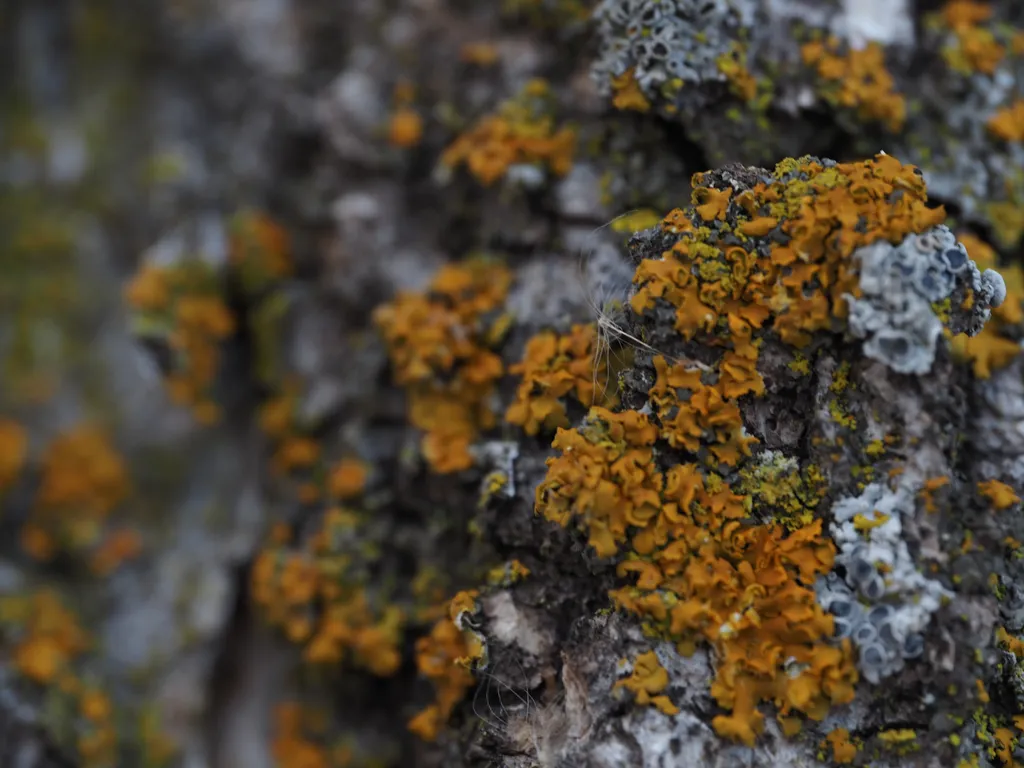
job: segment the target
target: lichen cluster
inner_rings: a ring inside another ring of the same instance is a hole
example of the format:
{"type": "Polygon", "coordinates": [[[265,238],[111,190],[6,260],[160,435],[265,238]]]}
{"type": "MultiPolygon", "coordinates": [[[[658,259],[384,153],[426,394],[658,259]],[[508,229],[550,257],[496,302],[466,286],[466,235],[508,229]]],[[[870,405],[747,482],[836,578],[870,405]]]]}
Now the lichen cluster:
{"type": "Polygon", "coordinates": [[[443,267],[424,293],[404,292],[375,312],[374,319],[387,344],[396,382],[407,389],[409,421],[425,433],[422,442],[423,457],[438,472],[453,472],[470,467],[473,462],[469,447],[480,431],[495,426],[497,418],[492,401],[496,383],[504,373],[503,360],[490,349],[500,341],[505,327],[500,311],[512,278],[506,267],[496,262],[480,260],[443,267]]]}
{"type": "Polygon", "coordinates": [[[548,85],[542,80],[533,80],[516,96],[503,103],[495,113],[482,117],[463,133],[445,150],[440,159],[441,166],[450,170],[463,166],[484,186],[490,186],[513,171],[529,186],[537,186],[537,174],[542,181],[546,173],[556,177],[564,175],[571,167],[576,145],[576,132],[569,126],[557,127],[553,117],[554,101],[548,85]]]}
{"type": "Polygon", "coordinates": [[[598,347],[598,328],[592,325],[574,325],[569,333],[561,336],[551,331],[542,331],[529,339],[522,361],[508,368],[510,374],[521,377],[515,400],[505,412],[505,421],[520,426],[529,435],[534,435],[541,431],[553,432],[555,428],[569,426],[565,401],[570,396],[586,408],[597,402],[611,404],[615,396],[610,387],[607,359],[597,359],[598,347]]]}
{"type": "MultiPolygon", "coordinates": [[[[850,630],[826,610],[839,602],[820,601],[814,586],[838,564],[834,544],[816,516],[788,530],[782,524],[753,522],[771,516],[767,495],[735,490],[751,487],[759,439],[747,432],[743,403],[766,394],[764,375],[757,369],[762,347],[780,344],[799,351],[813,349],[825,334],[840,334],[854,322],[850,306],[865,300],[865,248],[892,242],[896,246],[938,227],[944,211],[926,207],[925,186],[914,169],[883,155],[862,163],[837,164],[812,158],[784,162],[772,174],[751,175],[743,184],[725,176],[697,175],[691,208],[673,210],[657,229],[643,234],[631,308],[650,331],[647,337],[668,343],[670,326],[680,341],[671,347],[680,357],[671,361],[657,354],[644,408],[616,413],[596,407],[577,430],[559,429],[553,445],[559,454],[548,460],[548,475],[536,490],[536,511],[555,523],[579,525],[599,557],[619,556],[618,575],[636,582],[611,594],[617,606],[639,616],[647,631],[691,653],[698,642],[710,642],[719,661],[710,693],[726,712],[712,721],[721,734],[751,744],[764,727],[760,702],[774,702],[787,733],[799,728],[798,713],[820,721],[831,705],[851,702],[858,676],[850,630]]],[[[870,570],[885,566],[886,582],[904,590],[929,584],[910,561],[887,563],[870,553],[857,555],[859,534],[834,539],[870,570]]],[[[931,590],[931,603],[918,601],[920,618],[893,624],[905,658],[920,655],[920,635],[944,590],[931,590]]],[[[973,269],[971,309],[985,317],[996,290],[985,292],[980,275],[961,249],[956,267],[973,269]]],[[[872,653],[865,649],[858,665],[877,681],[872,653]]],[[[864,517],[864,531],[878,534],[888,518],[864,517]]],[[[833,510],[837,526],[855,517],[833,510]]],[[[976,333],[981,322],[961,324],[976,333]]],[[[834,614],[849,623],[849,612],[834,614]]]]}
{"type": "Polygon", "coordinates": [[[135,312],[135,332],[142,337],[164,346],[169,356],[165,381],[170,398],[176,404],[190,408],[198,421],[209,425],[218,420],[220,413],[213,390],[220,360],[220,344],[235,331],[235,320],[223,299],[223,290],[217,272],[199,260],[172,266],[144,264],[125,289],[126,300],[135,312]]]}

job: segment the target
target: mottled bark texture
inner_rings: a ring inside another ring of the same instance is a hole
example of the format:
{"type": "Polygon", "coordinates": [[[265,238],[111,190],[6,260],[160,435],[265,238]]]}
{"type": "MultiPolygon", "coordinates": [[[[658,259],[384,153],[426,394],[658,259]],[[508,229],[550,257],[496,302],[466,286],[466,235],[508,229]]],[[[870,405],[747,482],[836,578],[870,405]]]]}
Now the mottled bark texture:
{"type": "Polygon", "coordinates": [[[1024,17],[1017,3],[802,0],[98,0],[12,1],[0,12],[0,766],[16,768],[318,768],[352,766],[627,768],[854,765],[1006,768],[1024,764],[1024,509],[1024,295],[1020,243],[1024,225],[1024,17]]]}

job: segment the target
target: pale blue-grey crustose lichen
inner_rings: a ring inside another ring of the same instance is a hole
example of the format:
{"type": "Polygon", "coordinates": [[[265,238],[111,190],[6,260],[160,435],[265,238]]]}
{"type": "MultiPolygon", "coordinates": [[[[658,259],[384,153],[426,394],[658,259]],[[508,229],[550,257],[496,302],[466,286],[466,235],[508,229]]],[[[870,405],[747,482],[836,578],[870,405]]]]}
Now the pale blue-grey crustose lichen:
{"type": "Polygon", "coordinates": [[[611,81],[631,69],[639,86],[646,96],[656,102],[661,95],[680,108],[699,106],[704,97],[695,89],[678,87],[685,83],[725,82],[717,60],[729,53],[741,30],[753,22],[752,3],[731,3],[726,0],[603,0],[594,11],[601,51],[592,69],[592,78],[605,96],[611,93],[611,81]]]}
{"type": "Polygon", "coordinates": [[[926,577],[917,568],[902,535],[904,520],[914,515],[914,495],[905,488],[892,490],[873,482],[859,496],[842,499],[832,506],[831,532],[839,551],[836,557],[837,570],[818,580],[816,591],[820,604],[834,616],[835,636],[850,638],[859,649],[858,665],[864,678],[873,683],[902,669],[906,661],[920,656],[924,649],[924,632],[932,616],[952,594],[939,582],[926,577]]]}
{"type": "Polygon", "coordinates": [[[883,240],[857,250],[853,256],[859,264],[861,297],[849,296],[849,329],[855,337],[864,340],[863,351],[867,357],[881,362],[900,374],[924,374],[930,370],[935,358],[936,346],[944,325],[936,310],[945,313],[945,323],[953,334],[966,333],[973,336],[981,330],[993,307],[999,306],[1005,297],[1006,289],[1002,277],[993,270],[980,271],[950,229],[942,224],[921,234],[911,234],[895,246],[883,240]]]}

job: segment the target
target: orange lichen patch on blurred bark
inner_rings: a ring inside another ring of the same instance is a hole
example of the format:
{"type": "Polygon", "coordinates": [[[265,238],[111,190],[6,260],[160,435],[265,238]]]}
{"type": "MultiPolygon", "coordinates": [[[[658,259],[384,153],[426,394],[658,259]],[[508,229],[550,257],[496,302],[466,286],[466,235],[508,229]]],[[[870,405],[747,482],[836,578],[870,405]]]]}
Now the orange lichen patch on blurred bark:
{"type": "Polygon", "coordinates": [[[269,437],[276,441],[281,441],[291,433],[294,425],[297,400],[296,386],[286,385],[282,390],[261,404],[257,416],[257,421],[261,430],[269,437]]]}
{"type": "Polygon", "coordinates": [[[1022,353],[1021,345],[1006,333],[1010,328],[1024,324],[1024,269],[1018,264],[1000,265],[994,249],[972,233],[961,232],[958,237],[980,270],[991,268],[997,269],[1003,277],[1007,292],[1006,297],[1000,306],[993,309],[991,318],[976,336],[971,337],[961,334],[952,339],[952,349],[959,357],[971,361],[977,378],[988,379],[994,371],[1007,366],[1022,353]]]}
{"type": "Polygon", "coordinates": [[[676,707],[668,696],[663,693],[668,686],[669,680],[668,673],[661,664],[655,652],[651,650],[638,656],[634,662],[631,674],[627,677],[616,682],[613,688],[625,688],[633,693],[638,704],[654,706],[668,716],[677,715],[681,711],[676,707]]]}
{"type": "Polygon", "coordinates": [[[528,435],[568,426],[564,398],[571,395],[585,407],[590,407],[597,400],[606,407],[613,407],[617,401],[608,391],[607,361],[595,359],[597,329],[595,325],[574,325],[568,334],[558,335],[551,331],[542,331],[528,341],[522,361],[512,366],[508,372],[522,377],[515,399],[504,415],[507,422],[521,426],[528,435]]]}
{"type": "Polygon", "coordinates": [[[242,284],[247,294],[254,295],[265,290],[274,283],[291,276],[294,270],[289,237],[284,228],[267,214],[257,210],[244,210],[235,214],[230,223],[229,232],[229,260],[232,267],[241,278],[242,284]]]}
{"type": "Polygon", "coordinates": [[[339,461],[330,469],[327,480],[327,491],[332,498],[338,500],[347,500],[359,496],[365,489],[368,473],[368,468],[365,462],[358,459],[347,458],[339,461]]]}
{"type": "Polygon", "coordinates": [[[498,420],[490,402],[497,382],[504,373],[503,361],[490,347],[498,342],[500,322],[491,316],[502,306],[511,282],[511,272],[504,266],[484,259],[443,266],[425,293],[404,292],[375,311],[374,320],[387,345],[395,380],[407,390],[410,423],[425,433],[421,445],[424,457],[434,470],[441,473],[460,471],[473,465],[469,447],[480,431],[494,427],[498,420]]]}
{"type": "Polygon", "coordinates": [[[123,529],[109,533],[90,555],[89,564],[90,570],[99,577],[105,577],[112,573],[124,563],[139,556],[142,550],[142,539],[138,531],[130,529],[123,529]]]}
{"type": "Polygon", "coordinates": [[[86,768],[105,768],[116,763],[118,750],[118,736],[114,726],[112,705],[106,694],[94,688],[84,688],[79,697],[79,711],[85,722],[83,732],[78,735],[77,742],[78,752],[86,768]]]}
{"type": "Polygon", "coordinates": [[[568,172],[572,164],[576,146],[576,132],[570,127],[556,128],[551,112],[555,104],[550,88],[544,80],[534,80],[527,84],[519,95],[503,103],[496,113],[482,117],[467,131],[459,136],[443,153],[440,161],[442,165],[453,169],[464,164],[473,176],[485,186],[489,186],[504,176],[511,166],[524,164],[544,167],[555,176],[561,176],[568,172]]]}
{"type": "Polygon", "coordinates": [[[611,81],[612,95],[612,104],[617,109],[627,111],[649,112],[651,104],[642,91],[635,77],[634,69],[630,68],[618,76],[612,77],[611,81]]]}
{"type": "Polygon", "coordinates": [[[994,509],[1000,511],[1007,509],[1021,502],[1021,498],[1010,485],[995,479],[991,479],[986,481],[978,482],[977,487],[979,492],[988,499],[994,509]]]}
{"type": "Polygon", "coordinates": [[[880,122],[894,132],[901,130],[906,117],[906,102],[902,94],[895,90],[895,81],[885,66],[884,49],[874,41],[862,49],[849,48],[842,52],[839,40],[830,37],[827,41],[814,41],[804,44],[801,49],[801,55],[805,64],[815,67],[817,74],[824,82],[824,96],[838,107],[854,110],[861,119],[880,122]]]}
{"type": "Polygon", "coordinates": [[[0,494],[15,483],[23,468],[26,460],[28,449],[28,439],[27,434],[23,427],[13,420],[0,418],[0,494]]]}
{"type": "Polygon", "coordinates": [[[284,437],[277,445],[271,460],[271,468],[278,475],[287,475],[295,472],[312,468],[319,460],[321,453],[321,446],[317,441],[311,438],[296,434],[292,434],[284,437]]]}
{"type": "Polygon", "coordinates": [[[435,741],[455,707],[474,684],[473,674],[466,665],[458,662],[472,655],[464,635],[451,618],[446,616],[434,624],[429,635],[419,638],[416,644],[416,661],[419,674],[432,682],[436,701],[415,715],[408,723],[408,729],[425,741],[435,741]]]}
{"type": "Polygon", "coordinates": [[[393,107],[388,126],[388,140],[394,146],[402,148],[409,148],[419,144],[422,138],[423,130],[423,119],[413,105],[415,97],[415,87],[409,82],[400,82],[395,86],[393,96],[393,107]]]}
{"type": "Polygon", "coordinates": [[[491,66],[497,62],[500,56],[498,48],[496,44],[489,42],[475,42],[462,45],[460,49],[460,60],[467,63],[485,67],[491,66]]]}
{"type": "Polygon", "coordinates": [[[57,593],[49,590],[41,590],[25,595],[0,596],[0,620],[15,627],[13,634],[13,663],[16,669],[34,682],[45,685],[54,683],[70,674],[70,663],[90,647],[89,638],[74,616],[63,604],[57,593]]]}
{"type": "Polygon", "coordinates": [[[363,520],[357,511],[330,507],[313,535],[300,542],[285,541],[281,536],[274,536],[257,555],[250,574],[253,601],[268,624],[281,630],[290,641],[302,647],[304,661],[313,664],[334,665],[349,661],[381,677],[393,675],[400,663],[400,649],[406,616],[397,606],[372,602],[359,575],[368,564],[358,562],[362,549],[358,531],[363,520]]]}
{"type": "Polygon", "coordinates": [[[943,475],[942,476],[930,477],[925,480],[919,494],[924,502],[926,512],[932,514],[937,512],[939,508],[935,495],[937,491],[950,485],[950,477],[943,475]]]}
{"type": "Polygon", "coordinates": [[[963,74],[981,73],[991,76],[1006,55],[1006,46],[999,42],[992,30],[984,25],[991,20],[993,12],[990,4],[968,0],[949,0],[938,16],[946,26],[954,32],[955,44],[945,47],[942,52],[947,64],[954,70],[963,74]]]}
{"type": "Polygon", "coordinates": [[[284,702],[277,706],[274,713],[275,727],[274,736],[271,748],[272,755],[279,768],[334,768],[325,748],[305,735],[305,717],[302,706],[297,702],[284,702]]]}
{"type": "Polygon", "coordinates": [[[996,111],[986,124],[989,131],[995,136],[1007,142],[1024,142],[1024,99],[1018,99],[1009,106],[996,111]]]}
{"type": "Polygon", "coordinates": [[[211,390],[220,362],[219,345],[235,332],[235,320],[221,296],[221,288],[211,267],[198,263],[188,263],[172,267],[160,267],[145,263],[125,288],[126,301],[137,316],[136,323],[140,334],[166,343],[171,353],[171,365],[165,381],[170,398],[176,404],[190,407],[196,419],[205,425],[219,419],[219,408],[211,397],[211,390]]]}
{"type": "Polygon", "coordinates": [[[757,94],[757,80],[751,73],[746,63],[747,55],[744,47],[736,45],[727,53],[722,55],[716,62],[719,70],[726,78],[734,95],[746,102],[750,102],[757,94]]]}
{"type": "Polygon", "coordinates": [[[388,127],[388,139],[391,144],[397,147],[408,148],[415,146],[421,141],[423,132],[423,120],[419,113],[413,108],[406,106],[397,108],[391,114],[388,127]]]}
{"type": "Polygon", "coordinates": [[[171,300],[172,292],[172,283],[169,270],[152,264],[144,263],[125,288],[125,299],[132,308],[141,311],[159,312],[167,308],[171,300]]]}
{"type": "Polygon", "coordinates": [[[121,456],[115,451],[103,430],[83,424],[56,437],[42,455],[40,485],[31,514],[22,531],[22,542],[36,559],[48,560],[59,550],[79,552],[96,544],[103,535],[103,528],[110,514],[126,497],[130,489],[127,471],[121,456]]]}

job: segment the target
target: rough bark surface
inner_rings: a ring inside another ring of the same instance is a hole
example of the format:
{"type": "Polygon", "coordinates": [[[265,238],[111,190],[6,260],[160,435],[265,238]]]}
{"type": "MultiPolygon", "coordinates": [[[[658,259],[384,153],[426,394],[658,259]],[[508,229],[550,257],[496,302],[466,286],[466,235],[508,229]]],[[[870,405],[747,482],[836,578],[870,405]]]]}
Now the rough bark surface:
{"type": "Polygon", "coordinates": [[[88,3],[11,1],[0,13],[0,765],[15,768],[311,768],[351,766],[641,767],[910,766],[1024,766],[1024,256],[1024,14],[1016,3],[802,0],[351,0],[100,0],[88,3]]]}

